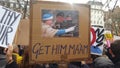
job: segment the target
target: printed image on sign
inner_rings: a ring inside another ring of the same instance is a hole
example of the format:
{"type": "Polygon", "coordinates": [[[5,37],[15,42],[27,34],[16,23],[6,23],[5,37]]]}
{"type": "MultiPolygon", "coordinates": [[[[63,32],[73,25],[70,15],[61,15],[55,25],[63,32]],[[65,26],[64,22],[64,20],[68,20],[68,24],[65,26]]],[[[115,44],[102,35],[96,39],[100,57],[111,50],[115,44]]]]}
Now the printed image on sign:
{"type": "Polygon", "coordinates": [[[68,3],[55,2],[43,1],[35,1],[31,6],[30,26],[31,26],[30,35],[30,61],[31,63],[34,62],[46,63],[51,62],[57,62],[64,61],[68,62],[73,61],[79,61],[90,58],[90,21],[90,7],[89,5],[77,4],[71,5],[68,3]],[[50,29],[47,29],[48,28],[50,29]],[[63,35],[60,35],[61,34],[63,35]]]}
{"type": "Polygon", "coordinates": [[[42,22],[43,20],[42,27],[42,36],[45,37],[79,37],[79,31],[78,27],[79,29],[78,24],[79,26],[78,21],[78,15],[79,15],[78,11],[75,11],[71,10],[73,11],[69,10],[53,10],[43,9],[42,12],[42,22]],[[50,21],[47,21],[48,20],[50,21]]]}
{"type": "Polygon", "coordinates": [[[92,26],[91,29],[91,54],[100,55],[102,55],[103,51],[103,47],[104,33],[104,28],[100,26],[92,26]]]}
{"type": "Polygon", "coordinates": [[[2,6],[0,6],[0,15],[1,13],[0,18],[0,46],[3,47],[7,47],[8,44],[12,44],[12,43],[14,39],[15,33],[17,29],[21,16],[21,14],[17,12],[11,10],[2,6]]]}

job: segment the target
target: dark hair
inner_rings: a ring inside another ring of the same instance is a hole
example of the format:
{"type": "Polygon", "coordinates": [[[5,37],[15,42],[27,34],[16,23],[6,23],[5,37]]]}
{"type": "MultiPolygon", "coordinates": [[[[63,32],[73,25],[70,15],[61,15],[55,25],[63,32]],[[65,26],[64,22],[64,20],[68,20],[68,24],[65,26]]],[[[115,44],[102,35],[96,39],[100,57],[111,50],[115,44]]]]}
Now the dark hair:
{"type": "Polygon", "coordinates": [[[95,67],[96,68],[114,68],[113,64],[112,66],[110,65],[111,66],[107,66],[95,67]]]}
{"type": "Polygon", "coordinates": [[[111,47],[110,48],[112,51],[114,55],[120,57],[120,40],[115,40],[112,44],[111,42],[111,47]]]}
{"type": "Polygon", "coordinates": [[[114,68],[114,65],[111,60],[104,57],[100,57],[96,58],[93,62],[94,64],[94,68],[114,68]]]}
{"type": "Polygon", "coordinates": [[[59,14],[58,12],[56,16],[60,16],[64,17],[64,13],[63,12],[59,12],[59,14]]]}
{"type": "Polygon", "coordinates": [[[114,66],[114,68],[120,68],[120,62],[117,62],[114,66]]]}
{"type": "Polygon", "coordinates": [[[46,23],[47,20],[42,20],[43,23],[46,23]]]}

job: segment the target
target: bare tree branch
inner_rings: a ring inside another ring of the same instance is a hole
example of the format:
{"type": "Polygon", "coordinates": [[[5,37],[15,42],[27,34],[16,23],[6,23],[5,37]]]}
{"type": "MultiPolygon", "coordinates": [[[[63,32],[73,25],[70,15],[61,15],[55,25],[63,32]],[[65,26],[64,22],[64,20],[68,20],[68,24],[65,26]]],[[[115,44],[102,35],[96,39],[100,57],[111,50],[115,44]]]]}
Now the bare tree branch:
{"type": "Polygon", "coordinates": [[[20,8],[21,6],[23,8],[20,2],[20,0],[17,0],[17,2],[19,5],[19,10],[20,8]]]}
{"type": "Polygon", "coordinates": [[[27,8],[29,1],[27,0],[26,2],[24,1],[25,2],[24,9],[24,14],[23,19],[27,18],[26,17],[27,12],[27,8]]]}

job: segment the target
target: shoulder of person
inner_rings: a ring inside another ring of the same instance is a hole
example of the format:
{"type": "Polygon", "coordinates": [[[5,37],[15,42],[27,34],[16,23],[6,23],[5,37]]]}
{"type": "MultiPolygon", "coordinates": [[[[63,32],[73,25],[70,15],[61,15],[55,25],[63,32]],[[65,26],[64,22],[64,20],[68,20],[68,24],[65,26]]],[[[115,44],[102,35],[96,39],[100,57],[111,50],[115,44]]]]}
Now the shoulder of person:
{"type": "Polygon", "coordinates": [[[120,68],[120,61],[118,62],[116,62],[114,66],[116,68],[120,68]]]}
{"type": "Polygon", "coordinates": [[[18,68],[18,67],[17,63],[13,60],[11,61],[9,61],[6,66],[5,68],[18,68]]]}

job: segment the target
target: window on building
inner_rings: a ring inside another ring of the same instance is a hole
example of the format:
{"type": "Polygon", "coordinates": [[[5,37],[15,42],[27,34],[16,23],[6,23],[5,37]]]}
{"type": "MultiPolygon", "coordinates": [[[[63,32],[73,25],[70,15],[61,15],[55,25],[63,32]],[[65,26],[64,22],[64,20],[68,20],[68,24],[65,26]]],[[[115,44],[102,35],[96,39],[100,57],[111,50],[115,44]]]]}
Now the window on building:
{"type": "Polygon", "coordinates": [[[94,11],[94,14],[96,14],[96,11],[94,11]]]}
{"type": "Polygon", "coordinates": [[[95,20],[96,16],[94,13],[94,16],[93,14],[95,20]]]}
{"type": "Polygon", "coordinates": [[[96,24],[96,21],[94,21],[94,24],[96,24]]]}
{"type": "Polygon", "coordinates": [[[19,6],[20,5],[16,4],[16,8],[19,8],[19,6]]]}
{"type": "Polygon", "coordinates": [[[13,8],[16,8],[16,3],[13,3],[13,8]]]}
{"type": "Polygon", "coordinates": [[[98,6],[96,6],[96,9],[98,9],[98,6]]]}
{"type": "Polygon", "coordinates": [[[97,21],[97,24],[99,24],[99,21],[97,21]]]}
{"type": "Polygon", "coordinates": [[[1,1],[1,5],[3,5],[4,7],[5,3],[4,1],[3,1],[1,1]]]}
{"type": "Polygon", "coordinates": [[[14,4],[12,2],[10,5],[11,9],[12,8],[14,4]]]}
{"type": "Polygon", "coordinates": [[[7,2],[7,7],[10,7],[10,2],[7,2]]]}
{"type": "Polygon", "coordinates": [[[94,5],[91,7],[94,8],[94,5]]]}

